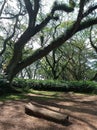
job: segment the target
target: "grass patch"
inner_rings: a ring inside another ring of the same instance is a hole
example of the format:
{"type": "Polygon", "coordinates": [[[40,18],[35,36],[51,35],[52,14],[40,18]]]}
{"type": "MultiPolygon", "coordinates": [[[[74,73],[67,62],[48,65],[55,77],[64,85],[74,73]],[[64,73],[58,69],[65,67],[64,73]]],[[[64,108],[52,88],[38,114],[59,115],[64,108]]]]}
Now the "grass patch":
{"type": "Polygon", "coordinates": [[[48,91],[40,91],[31,89],[30,88],[29,93],[41,95],[48,96],[52,96],[56,94],[58,94],[59,96],[60,92],[48,91]]]}
{"type": "Polygon", "coordinates": [[[0,101],[15,100],[26,99],[27,99],[27,96],[24,94],[6,94],[1,96],[0,97],[0,101]]]}
{"type": "Polygon", "coordinates": [[[47,99],[45,100],[50,99],[62,98],[62,92],[56,92],[52,91],[54,92],[46,91],[41,91],[30,89],[29,92],[27,92],[19,94],[5,94],[1,96],[0,97],[0,101],[14,100],[28,99],[30,99],[31,97],[31,96],[28,96],[32,94],[32,98],[33,99],[34,98],[35,100],[35,98],[39,100],[40,99],[45,99],[43,100],[47,99]],[[34,93],[35,97],[33,95],[34,93]]]}

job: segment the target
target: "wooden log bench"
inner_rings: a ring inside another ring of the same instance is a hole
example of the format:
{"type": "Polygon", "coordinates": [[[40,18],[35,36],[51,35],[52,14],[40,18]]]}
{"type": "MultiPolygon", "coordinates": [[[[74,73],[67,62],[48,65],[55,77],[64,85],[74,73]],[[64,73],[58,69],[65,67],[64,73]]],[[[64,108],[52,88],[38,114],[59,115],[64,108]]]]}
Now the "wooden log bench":
{"type": "Polygon", "coordinates": [[[33,116],[41,118],[46,119],[50,121],[57,122],[55,123],[60,123],[64,125],[69,125],[70,124],[69,120],[69,116],[67,115],[62,114],[58,112],[51,110],[47,108],[42,105],[37,104],[33,103],[28,103],[25,107],[25,113],[31,116],[33,116]]]}

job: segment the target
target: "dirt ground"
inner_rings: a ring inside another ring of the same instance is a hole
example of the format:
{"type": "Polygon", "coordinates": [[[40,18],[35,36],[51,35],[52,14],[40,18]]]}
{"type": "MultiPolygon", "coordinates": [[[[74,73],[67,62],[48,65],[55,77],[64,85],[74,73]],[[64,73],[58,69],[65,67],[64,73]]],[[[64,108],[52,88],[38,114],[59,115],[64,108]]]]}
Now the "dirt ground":
{"type": "Polygon", "coordinates": [[[44,95],[40,95],[32,94],[26,95],[30,98],[27,100],[20,100],[10,101],[0,102],[0,130],[97,130],[97,96],[92,96],[81,94],[77,94],[71,93],[65,94],[65,93],[59,96],[63,98],[56,99],[50,98],[44,99],[44,95]],[[33,102],[41,104],[49,108],[50,110],[55,111],[56,111],[65,115],[69,115],[70,117],[69,122],[71,122],[67,125],[64,125],[60,124],[45,120],[46,119],[39,118],[25,114],[25,105],[29,102],[33,102]]]}

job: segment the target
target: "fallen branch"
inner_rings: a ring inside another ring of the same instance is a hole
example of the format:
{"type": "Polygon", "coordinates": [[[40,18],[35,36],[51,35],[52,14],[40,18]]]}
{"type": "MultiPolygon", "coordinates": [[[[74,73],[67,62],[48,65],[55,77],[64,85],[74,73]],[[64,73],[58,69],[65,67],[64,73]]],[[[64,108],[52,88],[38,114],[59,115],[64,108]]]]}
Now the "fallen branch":
{"type": "Polygon", "coordinates": [[[42,105],[37,104],[33,103],[35,104],[29,103],[25,106],[25,113],[31,116],[33,116],[46,119],[50,121],[57,122],[55,123],[60,123],[64,125],[70,125],[71,123],[69,121],[69,117],[70,116],[66,115],[53,111],[54,110],[50,110],[42,105]]]}

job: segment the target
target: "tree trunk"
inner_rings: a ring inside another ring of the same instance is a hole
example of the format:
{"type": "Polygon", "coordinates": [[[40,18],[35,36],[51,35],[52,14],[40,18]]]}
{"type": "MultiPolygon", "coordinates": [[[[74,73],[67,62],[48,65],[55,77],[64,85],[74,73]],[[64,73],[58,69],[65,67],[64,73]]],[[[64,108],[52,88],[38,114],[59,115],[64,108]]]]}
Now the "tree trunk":
{"type": "Polygon", "coordinates": [[[30,103],[26,105],[25,108],[25,113],[31,116],[35,116],[41,118],[51,121],[58,123],[60,123],[64,125],[68,124],[69,125],[70,124],[69,120],[69,116],[59,113],[61,112],[56,112],[52,110],[50,110],[50,109],[45,107],[45,106],[35,103],[30,103]]]}

